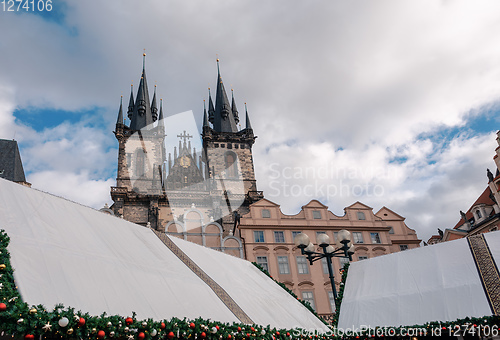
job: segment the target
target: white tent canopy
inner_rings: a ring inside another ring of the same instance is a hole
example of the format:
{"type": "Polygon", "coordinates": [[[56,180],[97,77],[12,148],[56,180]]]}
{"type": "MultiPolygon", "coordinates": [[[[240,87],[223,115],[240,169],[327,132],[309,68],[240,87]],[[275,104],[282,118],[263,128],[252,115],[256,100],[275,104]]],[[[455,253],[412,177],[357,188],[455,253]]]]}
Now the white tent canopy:
{"type": "Polygon", "coordinates": [[[4,229],[12,240],[9,247],[15,277],[21,297],[30,305],[44,304],[48,309],[59,303],[95,315],[103,313],[126,316],[136,312],[138,318],[169,319],[173,317],[194,319],[199,317],[224,322],[241,322],[239,318],[205,281],[189,267],[196,266],[215,282],[254,323],[281,328],[304,328],[325,329],[325,325],[295,299],[256,268],[249,262],[179,239],[172,239],[182,256],[197,264],[188,266],[151,230],[64,199],[0,179],[0,229],[4,229]]]}
{"type": "MultiPolygon", "coordinates": [[[[447,322],[465,318],[489,316],[493,314],[467,239],[462,239],[391,254],[353,263],[350,266],[340,312],[339,329],[357,329],[389,326],[393,327],[419,325],[435,321],[447,322]]],[[[483,234],[494,261],[500,264],[500,231],[483,234]]]]}

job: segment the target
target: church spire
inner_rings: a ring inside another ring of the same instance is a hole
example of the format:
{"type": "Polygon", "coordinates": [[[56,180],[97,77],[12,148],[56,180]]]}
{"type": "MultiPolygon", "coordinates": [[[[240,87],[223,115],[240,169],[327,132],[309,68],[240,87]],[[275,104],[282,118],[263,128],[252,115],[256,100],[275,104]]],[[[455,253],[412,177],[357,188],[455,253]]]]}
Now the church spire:
{"type": "Polygon", "coordinates": [[[152,117],[153,121],[156,121],[158,118],[158,111],[156,103],[156,84],[154,88],[154,93],[152,101],[151,108],[152,117]]]}
{"type": "Polygon", "coordinates": [[[237,110],[235,101],[234,96],[234,92],[231,88],[232,100],[231,108],[235,123],[237,124],[239,123],[239,119],[238,110],[237,110]]]}
{"type": "Polygon", "coordinates": [[[247,109],[247,105],[245,102],[245,106],[246,120],[246,129],[252,130],[252,128],[249,117],[247,109]]]}
{"type": "Polygon", "coordinates": [[[143,57],[143,68],[140,82],[135,103],[132,115],[130,127],[131,130],[139,130],[153,123],[153,117],[152,115],[148,89],[147,84],[145,68],[145,58],[146,54],[144,52],[143,57]]]}
{"type": "Polygon", "coordinates": [[[234,118],[231,111],[231,107],[220,75],[219,63],[219,59],[217,59],[218,72],[217,87],[216,100],[215,104],[214,125],[214,129],[218,132],[237,132],[236,124],[234,118]]]}
{"type": "Polygon", "coordinates": [[[208,116],[209,122],[214,123],[214,119],[215,111],[213,103],[211,96],[210,88],[208,88],[209,92],[209,101],[208,116]]]}
{"type": "Polygon", "coordinates": [[[123,101],[123,96],[121,96],[120,103],[119,111],[116,125],[118,126],[119,124],[123,125],[124,124],[123,113],[122,103],[123,101]]]}
{"type": "Polygon", "coordinates": [[[131,91],[129,103],[128,110],[127,109],[128,118],[131,119],[133,114],[134,107],[133,90],[133,84],[131,84],[131,91]]]}
{"type": "MultiPolygon", "coordinates": [[[[158,120],[158,126],[160,126],[164,127],[164,117],[162,105],[162,100],[160,97],[160,110],[158,120]]],[[[162,131],[163,133],[165,132],[163,131],[162,131]]]]}
{"type": "Polygon", "coordinates": [[[205,100],[203,100],[204,108],[203,124],[203,128],[208,127],[209,127],[208,119],[207,114],[205,102],[205,100]]]}

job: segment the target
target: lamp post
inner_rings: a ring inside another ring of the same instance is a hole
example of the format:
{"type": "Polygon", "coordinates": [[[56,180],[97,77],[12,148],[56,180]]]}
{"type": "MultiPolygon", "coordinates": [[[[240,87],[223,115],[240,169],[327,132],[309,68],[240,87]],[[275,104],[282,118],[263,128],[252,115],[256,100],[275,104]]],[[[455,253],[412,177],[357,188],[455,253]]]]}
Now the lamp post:
{"type": "Polygon", "coordinates": [[[346,230],[340,230],[338,233],[338,240],[343,245],[336,250],[334,246],[330,245],[330,239],[328,235],[324,234],[318,234],[317,239],[318,245],[323,249],[323,253],[315,252],[315,248],[306,234],[302,233],[295,236],[295,245],[300,249],[302,255],[306,255],[311,265],[316,261],[326,257],[330,280],[335,300],[337,298],[337,294],[334,279],[332,264],[332,257],[348,258],[352,262],[352,254],[354,254],[354,245],[350,245],[350,232],[346,230]]]}

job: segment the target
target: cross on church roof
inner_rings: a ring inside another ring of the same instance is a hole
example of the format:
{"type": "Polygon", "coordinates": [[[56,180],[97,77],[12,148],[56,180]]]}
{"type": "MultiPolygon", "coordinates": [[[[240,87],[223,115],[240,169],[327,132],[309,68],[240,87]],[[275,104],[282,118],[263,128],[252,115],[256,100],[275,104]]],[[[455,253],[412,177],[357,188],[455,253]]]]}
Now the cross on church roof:
{"type": "Polygon", "coordinates": [[[179,135],[177,135],[177,137],[182,138],[184,139],[184,143],[185,143],[187,139],[194,137],[188,134],[187,135],[185,130],[184,129],[183,134],[179,135]]]}

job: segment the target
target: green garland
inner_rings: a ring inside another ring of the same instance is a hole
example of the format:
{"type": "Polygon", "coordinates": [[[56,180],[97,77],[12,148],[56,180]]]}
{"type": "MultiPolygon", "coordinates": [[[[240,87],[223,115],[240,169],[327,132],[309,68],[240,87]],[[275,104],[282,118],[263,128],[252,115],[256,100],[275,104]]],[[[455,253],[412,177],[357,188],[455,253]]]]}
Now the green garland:
{"type": "MultiPolygon", "coordinates": [[[[303,335],[306,331],[298,329],[279,329],[254,324],[250,325],[238,323],[224,323],[200,318],[193,320],[173,318],[169,320],[155,321],[151,319],[143,320],[137,320],[135,313],[128,317],[115,315],[109,316],[104,313],[99,316],[94,316],[69,308],[65,308],[61,303],[52,310],[48,310],[42,305],[30,306],[22,300],[15,283],[9,253],[7,249],[10,240],[4,230],[0,230],[0,336],[7,335],[28,340],[33,340],[37,337],[47,338],[91,340],[116,338],[130,340],[151,340],[170,339],[193,340],[255,340],[259,339],[278,340],[305,339],[303,335]]],[[[309,338],[329,340],[331,336],[314,334],[309,338]]]]}
{"type": "Polygon", "coordinates": [[[346,280],[347,279],[348,271],[350,264],[351,263],[345,263],[342,270],[341,271],[342,275],[340,284],[339,291],[335,300],[336,314],[335,312],[334,317],[332,323],[333,327],[338,327],[338,323],[339,319],[341,304],[343,298],[346,280]]]}

